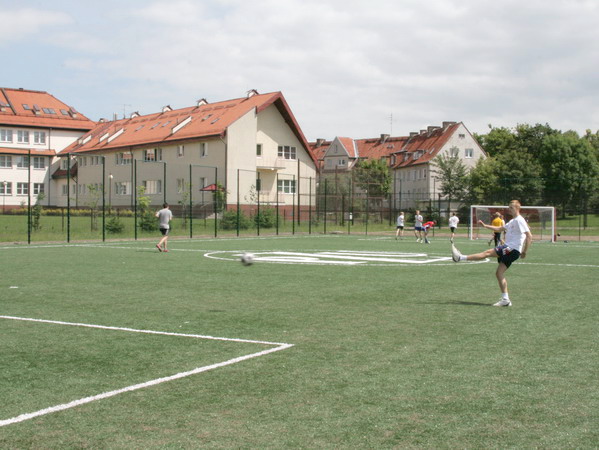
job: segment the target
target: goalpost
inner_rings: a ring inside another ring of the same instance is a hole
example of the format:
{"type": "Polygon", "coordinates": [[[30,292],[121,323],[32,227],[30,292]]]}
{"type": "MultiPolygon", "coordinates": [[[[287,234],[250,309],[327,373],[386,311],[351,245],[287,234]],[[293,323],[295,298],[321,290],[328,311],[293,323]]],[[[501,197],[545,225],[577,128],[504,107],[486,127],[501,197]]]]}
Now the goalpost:
{"type": "MultiPolygon", "coordinates": [[[[520,212],[521,216],[526,220],[533,236],[533,240],[556,242],[556,223],[555,208],[547,206],[534,206],[536,207],[522,206],[520,212]]],[[[470,229],[469,236],[471,240],[476,239],[483,239],[490,240],[492,237],[492,231],[478,225],[478,221],[481,220],[486,224],[490,224],[493,219],[496,212],[501,213],[506,224],[510,219],[513,219],[508,206],[494,205],[472,205],[470,209],[470,229]]]]}

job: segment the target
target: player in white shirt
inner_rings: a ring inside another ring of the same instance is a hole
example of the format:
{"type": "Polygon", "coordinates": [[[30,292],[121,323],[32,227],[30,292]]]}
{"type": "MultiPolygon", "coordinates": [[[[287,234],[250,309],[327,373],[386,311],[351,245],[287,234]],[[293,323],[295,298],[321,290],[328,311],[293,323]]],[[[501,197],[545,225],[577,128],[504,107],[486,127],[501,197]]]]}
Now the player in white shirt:
{"type": "Polygon", "coordinates": [[[399,216],[397,217],[396,226],[396,234],[395,238],[397,241],[398,237],[403,240],[404,220],[404,212],[400,212],[399,216]]]}
{"type": "Polygon", "coordinates": [[[469,255],[462,255],[452,243],[452,258],[454,262],[469,261],[477,261],[496,256],[499,264],[496,273],[497,278],[502,295],[502,299],[493,305],[496,306],[512,306],[508,293],[507,281],[505,277],[505,273],[512,263],[521,257],[526,258],[528,250],[532,241],[532,235],[527,223],[520,214],[521,203],[517,200],[512,200],[509,205],[509,209],[513,218],[506,225],[498,227],[486,224],[479,220],[480,225],[495,232],[506,232],[504,244],[477,254],[469,255]]]}
{"type": "Polygon", "coordinates": [[[415,225],[414,223],[414,232],[417,242],[421,242],[423,237],[422,233],[424,230],[422,225],[423,219],[422,215],[420,215],[420,211],[416,209],[415,213],[414,218],[415,225]]]}
{"type": "Polygon", "coordinates": [[[453,243],[455,235],[455,231],[457,228],[459,222],[459,218],[457,217],[455,211],[452,216],[448,219],[448,224],[450,228],[451,234],[450,241],[453,243]]]}

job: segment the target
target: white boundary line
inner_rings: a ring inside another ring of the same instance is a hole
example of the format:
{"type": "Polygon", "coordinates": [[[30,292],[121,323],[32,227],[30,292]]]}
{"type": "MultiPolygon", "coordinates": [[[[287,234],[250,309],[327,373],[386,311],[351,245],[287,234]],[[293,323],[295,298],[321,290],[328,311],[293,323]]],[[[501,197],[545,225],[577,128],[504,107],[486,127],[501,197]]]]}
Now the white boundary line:
{"type": "Polygon", "coordinates": [[[136,329],[57,321],[0,315],[0,319],[4,319],[74,326],[101,329],[132,332],[150,334],[208,339],[224,341],[272,345],[277,347],[242,356],[218,363],[193,369],[189,371],[181,372],[170,376],[159,378],[96,395],[83,398],[66,403],[54,406],[0,421],[0,427],[15,424],[41,416],[65,410],[96,401],[112,397],[124,393],[142,389],[219,368],[289,348],[294,344],[280,343],[252,340],[214,337],[199,335],[164,332],[149,330],[140,330],[136,329]]]}

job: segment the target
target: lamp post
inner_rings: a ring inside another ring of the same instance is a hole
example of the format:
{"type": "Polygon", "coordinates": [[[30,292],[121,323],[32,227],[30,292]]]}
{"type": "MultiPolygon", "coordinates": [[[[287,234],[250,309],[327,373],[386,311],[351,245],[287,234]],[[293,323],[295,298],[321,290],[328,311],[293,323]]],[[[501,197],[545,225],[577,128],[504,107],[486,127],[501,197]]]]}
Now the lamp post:
{"type": "Polygon", "coordinates": [[[5,200],[7,192],[6,193],[7,181],[2,181],[3,187],[3,196],[2,194],[3,200],[3,216],[5,213],[5,200]]]}
{"type": "Polygon", "coordinates": [[[109,174],[109,214],[110,212],[112,207],[111,198],[112,185],[113,175],[111,174],[109,174]]]}

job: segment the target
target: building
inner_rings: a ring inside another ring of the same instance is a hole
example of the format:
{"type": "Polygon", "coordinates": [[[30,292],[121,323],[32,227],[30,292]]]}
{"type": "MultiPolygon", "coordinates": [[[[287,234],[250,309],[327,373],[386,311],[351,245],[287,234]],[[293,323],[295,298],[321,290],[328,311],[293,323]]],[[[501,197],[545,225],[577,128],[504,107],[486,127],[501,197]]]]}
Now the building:
{"type": "Polygon", "coordinates": [[[111,121],[100,121],[96,126],[58,154],[63,160],[61,172],[55,173],[64,202],[69,191],[66,182],[73,183],[76,193],[75,204],[82,207],[98,200],[97,195],[105,184],[103,203],[117,207],[133,207],[136,201],[137,188],[143,187],[144,195],[149,197],[152,205],[167,202],[174,206],[192,204],[194,208],[204,208],[208,211],[213,203],[213,192],[224,189],[229,207],[247,208],[258,202],[290,208],[298,203],[296,195],[309,189],[310,180],[316,176],[316,163],[301,129],[281,92],[261,94],[252,89],[244,97],[213,103],[201,98],[194,106],[178,109],[165,106],[160,112],[146,115],[134,113],[128,118],[111,121]],[[71,170],[66,179],[68,160],[71,170]]]}
{"type": "Polygon", "coordinates": [[[487,158],[484,151],[462,122],[443,122],[442,126],[430,126],[418,132],[411,132],[409,136],[393,137],[383,133],[379,138],[361,139],[356,140],[344,137],[337,137],[331,141],[320,139],[310,144],[313,152],[319,163],[320,173],[324,175],[333,173],[337,174],[350,172],[360,160],[376,159],[384,161],[389,166],[392,176],[392,201],[395,209],[420,208],[432,200],[440,203],[437,181],[432,166],[432,160],[439,155],[446,154],[460,158],[467,168],[473,168],[479,158],[487,158]]]}
{"type": "Polygon", "coordinates": [[[39,194],[44,194],[43,205],[55,205],[56,197],[50,175],[57,166],[58,162],[56,154],[75,141],[83,134],[94,127],[95,123],[47,92],[8,88],[0,88],[0,194],[3,209],[35,203],[39,194]]]}

